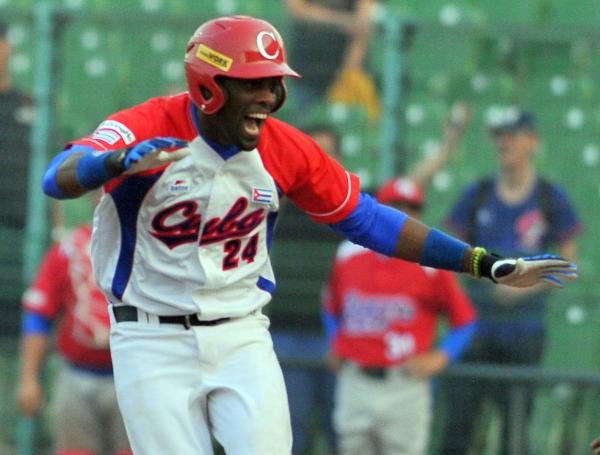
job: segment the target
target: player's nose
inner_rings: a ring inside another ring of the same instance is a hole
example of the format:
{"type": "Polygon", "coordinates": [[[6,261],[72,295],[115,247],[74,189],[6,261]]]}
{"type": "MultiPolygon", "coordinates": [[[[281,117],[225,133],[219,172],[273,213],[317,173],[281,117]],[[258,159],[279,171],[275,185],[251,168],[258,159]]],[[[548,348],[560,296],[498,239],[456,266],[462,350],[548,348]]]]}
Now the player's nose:
{"type": "Polygon", "coordinates": [[[268,79],[263,79],[255,92],[255,100],[260,103],[265,104],[272,108],[277,102],[279,95],[279,90],[278,86],[268,79]]]}

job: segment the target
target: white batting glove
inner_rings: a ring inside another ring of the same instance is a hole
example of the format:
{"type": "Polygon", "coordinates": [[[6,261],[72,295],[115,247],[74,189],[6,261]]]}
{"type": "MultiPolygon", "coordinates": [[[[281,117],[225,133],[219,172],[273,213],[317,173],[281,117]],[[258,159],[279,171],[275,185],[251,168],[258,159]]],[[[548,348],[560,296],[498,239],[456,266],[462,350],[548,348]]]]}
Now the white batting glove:
{"type": "Polygon", "coordinates": [[[575,280],[578,276],[578,270],[576,265],[569,262],[559,256],[546,254],[544,255],[526,257],[514,259],[502,259],[495,261],[491,268],[491,277],[495,282],[515,287],[527,287],[542,283],[547,283],[554,287],[559,288],[564,287],[566,281],[570,281],[575,280]]]}

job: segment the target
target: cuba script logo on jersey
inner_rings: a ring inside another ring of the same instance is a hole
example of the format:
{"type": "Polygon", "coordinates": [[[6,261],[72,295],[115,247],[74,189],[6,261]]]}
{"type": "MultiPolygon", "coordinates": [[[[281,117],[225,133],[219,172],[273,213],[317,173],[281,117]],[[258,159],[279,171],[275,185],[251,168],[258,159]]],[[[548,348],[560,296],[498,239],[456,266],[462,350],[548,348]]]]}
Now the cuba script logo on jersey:
{"type": "MultiPolygon", "coordinates": [[[[191,200],[179,202],[159,212],[153,219],[151,223],[152,229],[149,233],[166,245],[169,249],[173,249],[180,245],[198,241],[201,222],[201,216],[198,209],[198,202],[191,200]]],[[[262,223],[265,217],[263,208],[245,213],[250,203],[246,197],[240,197],[222,218],[216,216],[205,223],[199,243],[201,245],[211,244],[234,238],[238,238],[246,236],[262,223]]]]}

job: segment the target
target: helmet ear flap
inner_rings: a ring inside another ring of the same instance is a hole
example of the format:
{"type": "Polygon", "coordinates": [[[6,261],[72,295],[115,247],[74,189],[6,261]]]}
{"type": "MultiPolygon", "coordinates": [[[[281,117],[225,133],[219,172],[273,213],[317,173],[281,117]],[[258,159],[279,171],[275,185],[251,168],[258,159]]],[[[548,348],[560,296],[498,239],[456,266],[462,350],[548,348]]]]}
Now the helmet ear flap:
{"type": "Polygon", "coordinates": [[[188,78],[188,86],[193,100],[197,100],[197,105],[204,114],[213,114],[223,107],[225,100],[225,95],[220,84],[218,84],[216,80],[210,77],[201,77],[191,81],[188,78]]]}
{"type": "Polygon", "coordinates": [[[208,102],[213,98],[213,95],[207,87],[200,85],[199,87],[202,98],[208,102]]]}
{"type": "Polygon", "coordinates": [[[284,79],[282,78],[276,90],[277,102],[272,111],[273,112],[277,111],[283,104],[285,101],[287,97],[287,88],[284,79]]]}

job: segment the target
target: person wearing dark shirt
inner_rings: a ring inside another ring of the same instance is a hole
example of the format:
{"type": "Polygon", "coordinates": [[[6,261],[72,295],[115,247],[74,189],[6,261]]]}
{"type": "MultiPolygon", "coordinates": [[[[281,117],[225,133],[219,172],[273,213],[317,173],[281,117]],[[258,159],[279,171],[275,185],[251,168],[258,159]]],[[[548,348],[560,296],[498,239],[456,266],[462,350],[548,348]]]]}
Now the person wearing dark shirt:
{"type": "Polygon", "coordinates": [[[26,220],[27,190],[28,165],[30,156],[30,131],[33,118],[33,103],[31,97],[22,91],[12,86],[9,70],[9,62],[11,54],[11,44],[8,39],[7,33],[8,25],[0,20],[0,148],[3,158],[3,164],[0,170],[0,197],[2,201],[1,218],[1,225],[17,228],[23,228],[26,220]]]}
{"type": "MultiPolygon", "coordinates": [[[[464,240],[483,245],[490,251],[503,255],[537,255],[554,247],[562,257],[572,260],[577,256],[576,236],[581,228],[580,220],[564,188],[542,177],[535,168],[534,157],[539,145],[540,135],[533,114],[517,107],[509,107],[491,124],[489,130],[496,152],[498,169],[495,175],[478,180],[467,187],[450,213],[446,223],[464,240]]],[[[537,365],[541,360],[545,343],[545,307],[549,289],[541,284],[530,288],[517,290],[502,286],[493,289],[482,281],[468,284],[467,289],[478,310],[480,321],[473,342],[463,358],[465,362],[512,365],[537,365]]],[[[506,385],[481,381],[469,381],[448,379],[448,412],[442,455],[464,455],[467,451],[480,405],[489,397],[497,404],[503,421],[503,432],[500,443],[500,454],[509,454],[509,393],[506,385]]],[[[529,391],[526,406],[527,416],[532,410],[532,395],[529,391]]]]}
{"type": "Polygon", "coordinates": [[[0,243],[2,250],[6,252],[0,261],[0,270],[8,270],[12,273],[3,273],[0,279],[0,304],[4,310],[4,316],[0,320],[0,334],[17,334],[19,329],[20,305],[20,297],[24,289],[24,281],[21,273],[23,261],[23,239],[27,215],[28,173],[31,151],[30,134],[34,111],[32,98],[22,91],[13,86],[9,69],[12,48],[8,35],[8,24],[0,18],[0,154],[2,158],[2,166],[0,166],[0,199],[2,203],[0,207],[0,243]]]}

